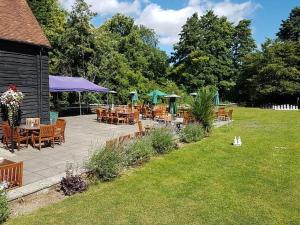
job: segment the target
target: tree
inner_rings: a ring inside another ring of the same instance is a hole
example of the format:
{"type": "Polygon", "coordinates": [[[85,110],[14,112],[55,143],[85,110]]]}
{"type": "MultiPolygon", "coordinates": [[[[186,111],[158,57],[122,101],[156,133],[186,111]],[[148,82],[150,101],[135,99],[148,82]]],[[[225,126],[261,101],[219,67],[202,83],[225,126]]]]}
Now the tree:
{"type": "Polygon", "coordinates": [[[174,63],[170,76],[172,76],[175,82],[189,92],[193,92],[203,86],[216,86],[224,96],[229,93],[235,84],[234,73],[234,67],[232,54],[233,42],[234,26],[224,17],[219,17],[214,14],[213,11],[208,11],[206,14],[199,18],[197,14],[188,19],[182,30],[179,43],[175,45],[173,55],[170,62],[174,63]]]}
{"type": "Polygon", "coordinates": [[[61,51],[64,45],[63,36],[62,34],[65,32],[67,20],[67,12],[66,12],[60,8],[58,0],[27,0],[35,16],[42,27],[44,32],[46,35],[52,47],[49,52],[49,69],[50,73],[56,73],[58,72],[57,68],[60,63],[60,58],[62,54],[61,51]]]}
{"type": "Polygon", "coordinates": [[[254,40],[252,36],[252,32],[250,27],[251,25],[251,21],[249,20],[241,20],[237,25],[234,32],[233,37],[233,56],[236,66],[237,69],[239,70],[242,63],[244,57],[248,54],[252,52],[253,52],[256,47],[255,41],[254,40]]]}
{"type": "Polygon", "coordinates": [[[288,19],[282,21],[282,23],[278,33],[277,34],[278,38],[284,41],[289,40],[293,41],[297,41],[300,40],[300,7],[295,7],[291,12],[288,19]]]}
{"type": "Polygon", "coordinates": [[[262,45],[262,50],[249,55],[246,57],[242,72],[241,83],[242,84],[240,88],[243,92],[244,96],[252,102],[256,104],[264,102],[272,103],[295,103],[295,99],[300,95],[300,42],[296,42],[288,41],[284,42],[278,41],[273,41],[269,39],[262,45]]]}
{"type": "Polygon", "coordinates": [[[90,78],[89,68],[93,65],[93,61],[95,56],[94,39],[94,29],[90,23],[91,19],[96,15],[90,9],[90,7],[82,0],[76,0],[69,15],[67,23],[65,32],[63,36],[64,45],[61,52],[61,62],[59,66],[58,71],[62,73],[67,74],[74,76],[79,76],[87,78],[90,78]]]}

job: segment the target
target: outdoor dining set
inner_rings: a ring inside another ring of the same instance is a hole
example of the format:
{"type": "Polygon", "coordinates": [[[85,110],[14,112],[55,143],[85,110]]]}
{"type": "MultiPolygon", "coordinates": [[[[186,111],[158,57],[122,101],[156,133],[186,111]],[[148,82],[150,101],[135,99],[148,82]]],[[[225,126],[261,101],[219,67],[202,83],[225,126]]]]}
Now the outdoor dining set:
{"type": "Polygon", "coordinates": [[[4,144],[9,148],[9,144],[12,145],[16,144],[17,149],[20,150],[20,146],[24,143],[27,148],[30,142],[34,148],[41,150],[42,144],[50,144],[54,148],[55,143],[62,144],[65,140],[65,133],[66,121],[63,119],[57,119],[55,124],[41,124],[40,118],[26,118],[26,123],[16,127],[14,127],[12,131],[7,121],[2,122],[2,127],[3,135],[2,139],[4,144]]]}

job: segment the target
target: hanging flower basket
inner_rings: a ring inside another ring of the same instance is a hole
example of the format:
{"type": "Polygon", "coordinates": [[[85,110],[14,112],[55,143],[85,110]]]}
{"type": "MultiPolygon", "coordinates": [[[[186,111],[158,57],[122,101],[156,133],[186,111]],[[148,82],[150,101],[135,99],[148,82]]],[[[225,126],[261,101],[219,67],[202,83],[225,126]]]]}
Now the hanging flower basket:
{"type": "Polygon", "coordinates": [[[16,125],[16,123],[18,123],[20,115],[20,107],[22,103],[24,98],[24,94],[17,89],[16,86],[17,85],[10,85],[7,91],[2,94],[0,98],[1,103],[2,107],[4,107],[7,114],[3,117],[7,117],[9,124],[12,127],[16,125]]]}

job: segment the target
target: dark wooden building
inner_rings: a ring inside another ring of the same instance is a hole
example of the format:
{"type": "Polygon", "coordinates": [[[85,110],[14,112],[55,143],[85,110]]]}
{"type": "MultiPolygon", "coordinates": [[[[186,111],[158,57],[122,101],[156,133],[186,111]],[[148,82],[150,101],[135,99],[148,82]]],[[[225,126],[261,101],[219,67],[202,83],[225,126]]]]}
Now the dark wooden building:
{"type": "Polygon", "coordinates": [[[11,84],[15,84],[19,90],[25,94],[24,102],[21,108],[23,122],[26,117],[41,117],[41,122],[46,123],[49,121],[49,88],[48,65],[48,50],[50,46],[49,42],[43,32],[26,1],[27,0],[0,0],[0,94],[7,90],[7,87],[11,84]]]}

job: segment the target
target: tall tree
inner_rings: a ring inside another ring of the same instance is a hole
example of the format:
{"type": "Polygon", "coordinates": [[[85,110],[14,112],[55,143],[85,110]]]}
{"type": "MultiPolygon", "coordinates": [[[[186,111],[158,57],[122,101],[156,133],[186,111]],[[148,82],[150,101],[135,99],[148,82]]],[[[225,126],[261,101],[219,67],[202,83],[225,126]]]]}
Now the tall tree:
{"type": "Polygon", "coordinates": [[[50,73],[58,73],[57,68],[60,62],[61,50],[65,44],[63,40],[63,33],[65,32],[67,20],[67,12],[60,8],[58,0],[27,0],[35,16],[39,22],[43,29],[50,42],[52,47],[49,52],[49,69],[50,73]]]}
{"type": "Polygon", "coordinates": [[[244,57],[248,54],[252,52],[253,52],[256,47],[255,41],[254,40],[252,36],[252,32],[250,27],[251,25],[251,21],[249,20],[242,20],[236,25],[233,37],[233,55],[234,59],[237,69],[240,69],[240,64],[241,66],[244,57]]]}
{"type": "Polygon", "coordinates": [[[197,90],[202,86],[206,86],[208,85],[218,87],[220,91],[223,95],[227,94],[235,84],[234,77],[234,70],[232,54],[233,41],[232,41],[234,30],[233,24],[228,21],[225,17],[219,17],[214,14],[213,11],[209,11],[199,19],[197,13],[187,20],[180,35],[180,41],[174,48],[175,51],[171,59],[174,64],[171,75],[176,82],[186,88],[189,92],[197,90]]]}
{"type": "Polygon", "coordinates": [[[95,55],[96,55],[94,45],[94,29],[90,22],[95,15],[90,9],[90,6],[82,0],[76,0],[69,15],[67,23],[65,32],[63,35],[64,44],[61,57],[62,57],[61,63],[59,69],[59,71],[63,73],[68,74],[75,76],[81,76],[86,78],[90,78],[89,68],[92,66],[95,55]]]}
{"type": "Polygon", "coordinates": [[[245,60],[240,84],[240,92],[243,98],[247,99],[256,104],[264,102],[272,103],[295,103],[295,98],[300,96],[300,42],[285,41],[287,42],[273,41],[269,39],[262,45],[262,50],[248,55],[245,60]]]}
{"type": "Polygon", "coordinates": [[[278,38],[284,41],[287,40],[296,41],[300,40],[300,7],[295,7],[291,12],[288,18],[288,19],[282,21],[282,23],[278,33],[277,34],[278,38]]]}

